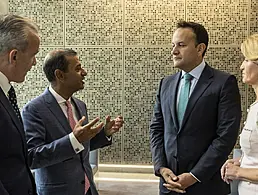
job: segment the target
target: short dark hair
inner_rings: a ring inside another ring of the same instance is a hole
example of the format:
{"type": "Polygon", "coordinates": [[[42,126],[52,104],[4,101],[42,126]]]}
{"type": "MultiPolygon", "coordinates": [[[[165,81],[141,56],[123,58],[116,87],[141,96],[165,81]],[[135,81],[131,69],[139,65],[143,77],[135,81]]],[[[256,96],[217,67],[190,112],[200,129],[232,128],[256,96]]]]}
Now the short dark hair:
{"type": "Polygon", "coordinates": [[[199,45],[197,44],[204,43],[206,46],[206,48],[203,53],[203,57],[205,55],[208,45],[209,38],[207,30],[204,27],[204,26],[198,23],[192,22],[180,21],[179,23],[178,21],[177,28],[191,28],[193,32],[195,35],[196,44],[199,45]]]}
{"type": "Polygon", "coordinates": [[[49,82],[52,82],[56,80],[55,74],[55,70],[59,69],[60,70],[64,72],[67,72],[69,63],[66,58],[68,56],[77,56],[77,52],[71,49],[58,49],[60,50],[55,50],[48,53],[44,60],[43,65],[43,69],[46,76],[49,82]]]}

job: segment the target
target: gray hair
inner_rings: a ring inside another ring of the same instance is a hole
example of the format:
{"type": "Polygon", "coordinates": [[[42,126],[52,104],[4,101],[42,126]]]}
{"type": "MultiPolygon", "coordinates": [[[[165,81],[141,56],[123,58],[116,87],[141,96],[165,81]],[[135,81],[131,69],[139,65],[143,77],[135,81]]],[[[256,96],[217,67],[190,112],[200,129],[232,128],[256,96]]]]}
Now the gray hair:
{"type": "Polygon", "coordinates": [[[12,49],[17,49],[22,51],[26,50],[26,49],[28,45],[28,36],[30,32],[37,34],[38,34],[38,27],[33,21],[28,18],[23,17],[16,15],[10,14],[6,14],[4,15],[0,15],[0,54],[10,51],[12,49]]]}

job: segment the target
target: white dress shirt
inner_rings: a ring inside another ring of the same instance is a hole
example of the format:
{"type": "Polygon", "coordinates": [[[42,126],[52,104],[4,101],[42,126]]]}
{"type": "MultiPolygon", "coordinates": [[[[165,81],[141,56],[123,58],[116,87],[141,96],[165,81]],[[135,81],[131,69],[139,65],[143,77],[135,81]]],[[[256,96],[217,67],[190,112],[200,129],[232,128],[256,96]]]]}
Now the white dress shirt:
{"type": "MultiPolygon", "coordinates": [[[[59,105],[66,117],[68,117],[67,114],[67,108],[66,103],[65,105],[66,100],[56,92],[55,91],[50,84],[49,89],[50,93],[52,94],[57,101],[59,105]]],[[[76,154],[84,150],[84,146],[80,143],[74,135],[72,131],[69,135],[69,138],[72,146],[76,154]]],[[[70,97],[69,100],[72,106],[73,116],[76,122],[78,122],[78,120],[76,116],[76,113],[75,108],[72,102],[70,97]]]]}
{"type": "MultiPolygon", "coordinates": [[[[191,83],[190,87],[189,98],[192,93],[202,73],[205,67],[205,61],[203,60],[200,65],[199,65],[192,70],[193,71],[188,72],[188,74],[190,74],[193,78],[191,79],[191,83]]],[[[177,94],[177,108],[178,110],[179,97],[181,90],[182,86],[184,83],[183,78],[186,73],[186,72],[182,70],[181,78],[179,84],[179,92],[177,94]]]]}
{"type": "Polygon", "coordinates": [[[0,86],[2,89],[5,95],[8,97],[8,91],[10,90],[11,86],[10,82],[9,82],[7,77],[1,72],[0,73],[0,86]]]}
{"type": "MultiPolygon", "coordinates": [[[[205,61],[203,60],[200,65],[199,65],[192,70],[193,71],[191,71],[187,73],[194,77],[192,78],[191,82],[189,95],[189,99],[193,91],[203,71],[205,67],[205,61]]],[[[177,94],[177,111],[178,109],[179,97],[181,90],[182,86],[184,83],[183,78],[186,73],[186,72],[182,70],[181,78],[179,84],[179,92],[177,94]]],[[[190,173],[197,181],[202,182],[199,179],[190,172],[190,173]]]]}

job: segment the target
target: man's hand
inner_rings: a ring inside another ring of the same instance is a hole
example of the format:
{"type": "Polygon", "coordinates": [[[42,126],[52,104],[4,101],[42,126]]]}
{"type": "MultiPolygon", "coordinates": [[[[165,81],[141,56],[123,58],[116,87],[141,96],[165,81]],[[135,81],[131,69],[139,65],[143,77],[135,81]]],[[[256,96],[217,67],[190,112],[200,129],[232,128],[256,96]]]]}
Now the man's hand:
{"type": "Polygon", "coordinates": [[[86,125],[82,126],[82,124],[85,120],[86,118],[84,115],[77,123],[74,128],[73,133],[77,140],[81,143],[91,139],[92,138],[97,134],[98,134],[104,125],[104,123],[103,122],[99,124],[95,127],[93,127],[100,119],[98,117],[94,119],[86,125]]]}
{"type": "Polygon", "coordinates": [[[117,132],[123,125],[124,121],[122,116],[118,116],[113,120],[112,121],[110,116],[106,116],[106,123],[104,129],[104,133],[105,131],[106,136],[110,136],[117,132]]]}
{"type": "Polygon", "coordinates": [[[162,185],[168,189],[168,190],[173,191],[180,193],[185,193],[185,191],[182,187],[182,185],[178,182],[179,178],[175,175],[173,174],[175,173],[171,172],[173,171],[167,168],[163,167],[160,169],[160,173],[164,179],[166,183],[165,183],[162,185]]]}
{"type": "Polygon", "coordinates": [[[183,190],[184,188],[184,190],[191,186],[192,185],[198,181],[189,173],[184,173],[180,175],[178,175],[179,180],[178,178],[178,183],[180,183],[182,187],[183,190]]]}

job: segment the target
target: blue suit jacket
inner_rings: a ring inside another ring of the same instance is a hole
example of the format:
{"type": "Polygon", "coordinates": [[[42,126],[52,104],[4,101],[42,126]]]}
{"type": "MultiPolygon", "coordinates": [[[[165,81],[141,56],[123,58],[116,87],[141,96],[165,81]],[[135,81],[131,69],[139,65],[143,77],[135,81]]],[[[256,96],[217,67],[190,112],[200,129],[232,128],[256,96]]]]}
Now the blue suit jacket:
{"type": "MultiPolygon", "coordinates": [[[[67,119],[64,114],[53,95],[52,95],[47,88],[44,93],[27,104],[24,108],[22,113],[29,152],[30,167],[35,170],[35,176],[38,195],[84,195],[84,185],[85,181],[84,176],[84,172],[88,176],[90,183],[92,195],[98,195],[93,179],[93,175],[89,161],[89,151],[112,144],[107,139],[103,131],[103,130],[88,142],[83,143],[85,149],[78,154],[75,153],[70,142],[68,134],[72,132],[72,130],[67,119]]],[[[79,117],[86,116],[88,121],[86,105],[81,101],[75,98],[72,98],[79,117]]],[[[89,122],[86,120],[85,124],[89,122]]]]}
{"type": "MultiPolygon", "coordinates": [[[[179,126],[176,112],[177,94],[179,81],[181,77],[181,72],[176,73],[161,80],[157,95],[153,116],[150,127],[150,134],[151,144],[155,173],[160,176],[158,171],[162,167],[168,167],[177,175],[191,172],[201,181],[187,188],[187,195],[225,195],[230,193],[229,185],[222,181],[220,174],[220,168],[227,158],[233,148],[237,138],[241,116],[241,111],[240,96],[236,79],[234,76],[228,74],[212,68],[206,64],[204,69],[190,97],[181,126],[179,126]]],[[[164,181],[162,177],[160,180],[160,188],[161,194],[166,194],[170,192],[163,186],[164,181]]],[[[171,195],[176,193],[171,192],[171,195]]]]}
{"type": "Polygon", "coordinates": [[[0,87],[0,195],[27,195],[36,194],[35,182],[28,165],[27,158],[28,156],[27,151],[27,147],[24,132],[23,126],[22,124],[16,115],[9,101],[4,93],[0,87]]]}

